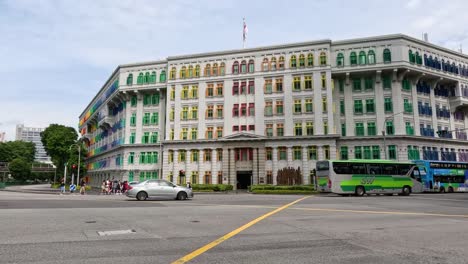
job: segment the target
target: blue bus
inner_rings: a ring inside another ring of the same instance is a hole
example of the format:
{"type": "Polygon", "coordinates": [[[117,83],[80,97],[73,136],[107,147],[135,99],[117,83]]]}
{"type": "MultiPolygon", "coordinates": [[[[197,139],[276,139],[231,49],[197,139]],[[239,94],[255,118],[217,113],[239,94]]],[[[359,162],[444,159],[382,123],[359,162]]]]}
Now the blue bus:
{"type": "Polygon", "coordinates": [[[431,160],[415,160],[414,162],[419,168],[423,184],[424,191],[429,192],[468,192],[468,163],[466,162],[443,161],[431,160]]]}

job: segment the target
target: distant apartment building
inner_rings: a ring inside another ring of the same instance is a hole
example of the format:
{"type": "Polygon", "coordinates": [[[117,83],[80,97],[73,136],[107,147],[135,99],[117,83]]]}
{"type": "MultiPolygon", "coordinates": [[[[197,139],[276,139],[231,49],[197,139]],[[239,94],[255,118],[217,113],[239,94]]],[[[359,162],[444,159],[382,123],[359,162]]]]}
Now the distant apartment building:
{"type": "Polygon", "coordinates": [[[276,184],[277,175],[283,168],[300,168],[304,183],[309,184],[317,159],[388,159],[402,161],[422,159],[431,160],[468,161],[468,56],[415,38],[399,34],[338,41],[326,40],[171,57],[161,61],[122,65],[117,68],[80,116],[80,130],[87,143],[88,149],[87,165],[92,184],[97,185],[105,178],[116,178],[133,181],[161,178],[178,183],[226,183],[242,189],[251,184],[276,184]]]}
{"type": "Polygon", "coordinates": [[[36,161],[46,163],[51,163],[51,160],[49,156],[47,156],[46,152],[42,143],[40,133],[45,130],[44,128],[40,128],[26,127],[21,124],[16,126],[16,140],[20,140],[34,143],[36,147],[35,160],[36,161]]]}
{"type": "Polygon", "coordinates": [[[4,132],[0,132],[0,142],[6,142],[6,133],[4,132]]]}

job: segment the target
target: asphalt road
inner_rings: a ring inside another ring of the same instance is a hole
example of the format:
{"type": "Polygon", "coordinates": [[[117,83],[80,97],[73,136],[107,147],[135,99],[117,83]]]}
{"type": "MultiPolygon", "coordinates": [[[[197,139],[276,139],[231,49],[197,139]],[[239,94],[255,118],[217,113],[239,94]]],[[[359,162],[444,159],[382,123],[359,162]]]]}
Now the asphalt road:
{"type": "Polygon", "coordinates": [[[330,195],[311,196],[262,219],[257,218],[305,196],[284,195],[216,194],[198,195],[191,201],[155,200],[140,202],[130,200],[123,196],[92,196],[39,194],[0,192],[0,263],[171,263],[189,254],[213,241],[222,242],[196,256],[188,263],[468,263],[468,194],[423,194],[406,197],[395,196],[341,197],[330,195]],[[231,237],[224,236],[255,219],[259,221],[231,237]]]}

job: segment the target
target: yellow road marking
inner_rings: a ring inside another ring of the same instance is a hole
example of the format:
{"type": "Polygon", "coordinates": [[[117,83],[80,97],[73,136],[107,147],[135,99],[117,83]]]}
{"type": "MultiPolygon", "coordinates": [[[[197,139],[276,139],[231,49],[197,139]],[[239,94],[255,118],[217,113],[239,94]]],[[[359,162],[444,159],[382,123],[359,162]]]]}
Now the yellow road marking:
{"type": "Polygon", "coordinates": [[[395,211],[379,211],[361,210],[339,209],[316,208],[304,208],[298,207],[300,208],[290,208],[288,209],[296,210],[315,211],[336,212],[360,213],[373,214],[377,214],[398,215],[406,215],[425,216],[429,216],[450,217],[457,217],[468,218],[468,215],[458,215],[450,214],[428,213],[409,212],[395,211]]]}
{"type": "Polygon", "coordinates": [[[215,240],[196,250],[177,260],[171,263],[174,264],[178,264],[185,263],[207,251],[225,241],[236,235],[246,229],[250,227],[264,219],[289,207],[290,206],[295,204],[309,197],[307,196],[294,201],[290,203],[276,209],[255,219],[248,223],[215,240]]]}

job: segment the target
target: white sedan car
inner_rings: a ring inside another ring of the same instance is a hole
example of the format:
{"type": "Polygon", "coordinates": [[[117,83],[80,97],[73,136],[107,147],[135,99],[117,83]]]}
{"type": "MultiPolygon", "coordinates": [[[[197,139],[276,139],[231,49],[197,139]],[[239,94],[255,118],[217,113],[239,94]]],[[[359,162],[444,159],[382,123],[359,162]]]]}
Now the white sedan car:
{"type": "Polygon", "coordinates": [[[167,198],[181,200],[185,200],[188,198],[193,198],[193,193],[191,189],[184,187],[176,185],[168,181],[164,180],[147,180],[135,185],[130,185],[130,188],[126,194],[129,198],[135,198],[138,200],[145,200],[150,197],[167,198]]]}

